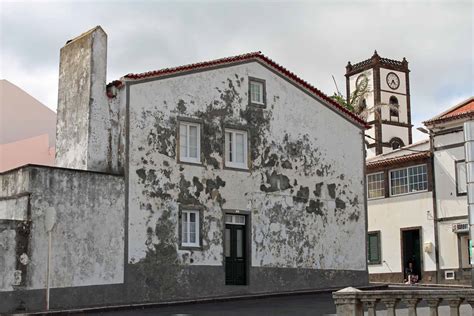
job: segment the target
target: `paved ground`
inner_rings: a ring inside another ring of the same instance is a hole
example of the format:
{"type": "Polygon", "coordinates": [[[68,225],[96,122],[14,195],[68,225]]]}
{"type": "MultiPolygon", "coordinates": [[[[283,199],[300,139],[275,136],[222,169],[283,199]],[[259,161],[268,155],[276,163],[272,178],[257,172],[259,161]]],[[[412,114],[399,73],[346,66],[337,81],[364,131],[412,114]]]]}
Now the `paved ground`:
{"type": "Polygon", "coordinates": [[[321,294],[313,294],[289,296],[263,298],[207,303],[199,303],[195,304],[139,309],[97,313],[87,313],[87,315],[147,315],[170,316],[264,316],[268,315],[283,316],[289,315],[308,316],[330,315],[335,313],[335,307],[333,303],[331,293],[323,293],[321,294]]]}
{"type": "MultiPolygon", "coordinates": [[[[312,316],[335,315],[335,309],[331,293],[321,293],[319,294],[312,294],[251,299],[219,302],[190,304],[140,309],[115,311],[96,313],[88,313],[84,315],[102,315],[106,316],[121,315],[127,316],[132,315],[184,316],[291,316],[312,316]]],[[[429,315],[429,310],[423,302],[418,309],[418,316],[429,315]]],[[[463,304],[461,307],[461,315],[473,315],[469,305],[463,304]]],[[[438,315],[449,315],[449,306],[442,306],[438,315]]],[[[396,315],[409,315],[406,309],[402,304],[396,315]]],[[[386,315],[386,311],[380,310],[376,315],[386,315]]],[[[381,310],[384,306],[379,306],[381,310]]]]}

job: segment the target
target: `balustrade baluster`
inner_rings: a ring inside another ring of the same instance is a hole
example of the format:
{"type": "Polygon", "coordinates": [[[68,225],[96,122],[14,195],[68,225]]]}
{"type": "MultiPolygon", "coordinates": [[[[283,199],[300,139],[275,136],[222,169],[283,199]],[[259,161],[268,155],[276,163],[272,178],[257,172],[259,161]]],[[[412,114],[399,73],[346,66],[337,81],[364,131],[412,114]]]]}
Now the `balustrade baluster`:
{"type": "Polygon", "coordinates": [[[362,298],[361,301],[367,306],[368,310],[368,316],[376,316],[376,304],[377,306],[378,299],[374,298],[362,298]]]}
{"type": "Polygon", "coordinates": [[[419,298],[412,298],[414,297],[403,300],[406,302],[408,309],[408,316],[417,316],[417,306],[421,299],[419,298]]]}
{"type": "Polygon", "coordinates": [[[429,315],[432,316],[438,316],[438,308],[441,301],[441,299],[439,298],[430,298],[426,300],[428,305],[430,309],[429,315]]]}
{"type": "Polygon", "coordinates": [[[396,316],[395,309],[396,311],[396,306],[399,301],[399,299],[395,298],[385,298],[381,300],[383,302],[387,309],[387,316],[396,316]]]}
{"type": "Polygon", "coordinates": [[[450,307],[450,316],[460,316],[459,309],[459,307],[463,299],[462,298],[452,297],[451,297],[446,299],[450,307]]]}

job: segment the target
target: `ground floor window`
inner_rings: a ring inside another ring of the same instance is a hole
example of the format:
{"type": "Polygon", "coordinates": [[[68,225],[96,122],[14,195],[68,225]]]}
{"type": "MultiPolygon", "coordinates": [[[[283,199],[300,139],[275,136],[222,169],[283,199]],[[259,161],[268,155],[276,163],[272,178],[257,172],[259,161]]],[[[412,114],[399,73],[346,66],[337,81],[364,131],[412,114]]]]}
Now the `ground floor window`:
{"type": "Polygon", "coordinates": [[[199,215],[199,210],[183,210],[181,214],[181,233],[182,231],[181,240],[181,246],[186,247],[200,247],[199,224],[200,226],[199,215]]]}
{"type": "Polygon", "coordinates": [[[368,242],[367,249],[368,253],[367,256],[368,260],[367,258],[369,264],[380,264],[381,262],[380,239],[380,231],[376,231],[372,232],[369,232],[367,242],[368,242]]]}

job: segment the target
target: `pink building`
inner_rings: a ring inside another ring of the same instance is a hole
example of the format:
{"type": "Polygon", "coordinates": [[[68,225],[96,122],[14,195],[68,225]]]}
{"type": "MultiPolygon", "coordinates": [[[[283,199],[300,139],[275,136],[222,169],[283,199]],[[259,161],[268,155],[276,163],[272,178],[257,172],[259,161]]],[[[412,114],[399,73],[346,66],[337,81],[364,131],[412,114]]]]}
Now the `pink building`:
{"type": "Polygon", "coordinates": [[[56,116],[54,112],[24,91],[18,87],[6,80],[0,80],[0,172],[12,169],[22,165],[29,164],[54,165],[55,153],[55,138],[56,116]]]}

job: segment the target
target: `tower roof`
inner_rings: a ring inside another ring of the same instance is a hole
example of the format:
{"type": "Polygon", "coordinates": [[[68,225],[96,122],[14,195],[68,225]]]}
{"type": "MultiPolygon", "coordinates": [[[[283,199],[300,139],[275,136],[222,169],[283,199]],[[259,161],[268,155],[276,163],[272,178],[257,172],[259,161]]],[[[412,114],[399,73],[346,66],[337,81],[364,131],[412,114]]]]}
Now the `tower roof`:
{"type": "Polygon", "coordinates": [[[394,70],[397,70],[405,72],[409,72],[408,66],[408,62],[405,57],[400,61],[392,59],[384,58],[378,55],[377,50],[375,50],[371,58],[365,60],[352,65],[350,61],[349,61],[346,67],[346,76],[347,76],[378,66],[394,70]]]}

